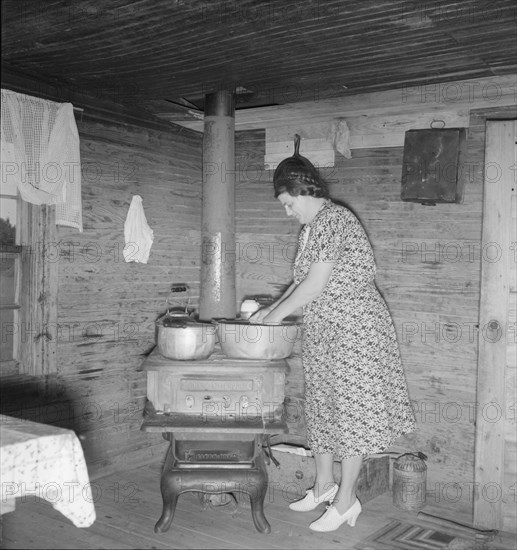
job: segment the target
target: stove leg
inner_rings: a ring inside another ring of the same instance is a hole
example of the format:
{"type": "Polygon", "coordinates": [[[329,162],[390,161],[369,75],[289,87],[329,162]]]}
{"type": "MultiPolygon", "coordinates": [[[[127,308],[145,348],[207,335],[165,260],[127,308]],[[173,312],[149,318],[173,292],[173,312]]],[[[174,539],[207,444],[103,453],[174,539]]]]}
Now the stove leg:
{"type": "Polygon", "coordinates": [[[263,505],[266,493],[266,489],[265,489],[255,496],[250,495],[251,510],[253,521],[257,530],[262,533],[270,534],[271,530],[271,527],[266,518],[264,514],[263,505]]]}
{"type": "Polygon", "coordinates": [[[268,534],[271,532],[271,528],[264,514],[264,510],[263,506],[268,487],[268,475],[263,454],[259,454],[256,458],[256,479],[255,491],[250,491],[250,500],[252,516],[256,528],[259,532],[268,534]]]}
{"type": "Polygon", "coordinates": [[[176,482],[178,481],[174,475],[171,475],[171,469],[174,459],[171,445],[168,450],[164,465],[160,483],[163,505],[162,515],[156,524],[154,530],[157,533],[165,532],[169,529],[173,519],[181,487],[178,487],[176,482]]]}
{"type": "Polygon", "coordinates": [[[173,491],[162,491],[163,501],[163,509],[162,514],[160,518],[156,524],[154,529],[155,533],[161,533],[165,532],[169,529],[173,519],[177,502],[179,495],[173,491]]]}

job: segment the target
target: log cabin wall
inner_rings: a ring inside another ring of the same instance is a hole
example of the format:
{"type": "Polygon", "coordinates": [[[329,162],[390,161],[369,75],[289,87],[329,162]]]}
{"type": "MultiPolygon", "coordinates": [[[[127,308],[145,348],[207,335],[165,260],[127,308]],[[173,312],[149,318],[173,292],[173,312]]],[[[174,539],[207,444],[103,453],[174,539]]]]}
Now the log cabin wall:
{"type": "MultiPolygon", "coordinates": [[[[397,453],[420,450],[428,456],[427,500],[447,506],[472,510],[474,470],[474,428],[476,393],[480,266],[487,252],[480,249],[481,235],[485,121],[489,118],[517,118],[515,106],[471,110],[468,137],[467,155],[463,168],[468,172],[463,204],[440,204],[434,207],[400,201],[403,146],[353,150],[352,159],[346,159],[337,153],[335,166],[322,172],[330,183],[332,197],[347,204],[361,220],[373,245],[377,266],[377,285],[386,300],[394,319],[418,425],[416,432],[398,441],[391,451],[397,453]]],[[[264,131],[237,132],[237,206],[238,300],[247,295],[266,293],[277,296],[291,280],[291,267],[299,226],[287,217],[273,197],[272,172],[263,170],[264,131]]],[[[287,383],[289,441],[303,444],[303,379],[299,345],[290,361],[291,369],[287,383]]],[[[511,487],[504,487],[504,497],[512,497],[511,487]]]]}
{"type": "MultiPolygon", "coordinates": [[[[58,328],[52,332],[58,335],[58,374],[48,377],[6,376],[2,384],[2,413],[74,429],[81,439],[90,474],[94,477],[155,459],[162,459],[167,445],[161,436],[140,432],[146,393],[146,375],[138,371],[144,356],[155,344],[154,322],[165,310],[166,299],[172,282],[186,282],[191,285],[194,303],[198,300],[200,269],[201,184],[201,134],[140,115],[132,117],[118,113],[120,109],[115,105],[96,108],[93,100],[76,119],[80,136],[84,233],[58,226],[58,241],[51,254],[59,264],[58,328]],[[148,224],[155,233],[148,264],[126,263],[122,254],[124,247],[124,224],[133,194],[141,196],[148,224]]],[[[26,86],[20,92],[31,94],[26,86]]]]}

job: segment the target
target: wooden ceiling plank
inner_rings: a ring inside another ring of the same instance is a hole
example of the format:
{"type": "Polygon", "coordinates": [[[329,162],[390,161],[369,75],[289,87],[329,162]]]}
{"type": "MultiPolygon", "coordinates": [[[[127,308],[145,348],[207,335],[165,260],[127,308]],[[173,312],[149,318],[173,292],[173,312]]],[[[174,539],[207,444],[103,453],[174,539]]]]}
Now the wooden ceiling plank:
{"type": "Polygon", "coordinates": [[[3,5],[3,59],[21,72],[43,75],[72,88],[110,94],[118,89],[123,101],[137,103],[184,97],[191,99],[221,86],[241,85],[258,89],[263,98],[281,102],[320,99],[320,93],[342,95],[340,83],[355,91],[377,90],[447,79],[506,73],[516,70],[514,2],[503,0],[484,5],[477,0],[445,0],[438,3],[421,3],[404,0],[362,1],[330,1],[264,2],[257,0],[172,2],[168,0],[86,0],[76,3],[49,0],[35,3],[4,0],[3,5]]]}

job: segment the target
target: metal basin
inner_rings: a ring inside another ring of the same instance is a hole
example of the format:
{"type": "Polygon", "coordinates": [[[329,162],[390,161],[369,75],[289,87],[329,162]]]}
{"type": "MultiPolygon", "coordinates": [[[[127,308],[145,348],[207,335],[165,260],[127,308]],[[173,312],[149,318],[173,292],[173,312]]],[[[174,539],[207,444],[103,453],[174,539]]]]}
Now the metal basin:
{"type": "Polygon", "coordinates": [[[286,322],[275,324],[252,324],[247,321],[231,320],[216,320],[215,324],[218,338],[223,354],[231,358],[254,359],[263,359],[270,360],[288,358],[292,353],[294,345],[301,334],[301,328],[299,324],[286,322]]]}
{"type": "Polygon", "coordinates": [[[189,360],[204,359],[210,356],[214,350],[216,339],[216,335],[214,327],[211,323],[203,323],[194,321],[190,319],[174,319],[167,315],[157,321],[157,344],[159,352],[165,357],[177,360],[189,360]]]}

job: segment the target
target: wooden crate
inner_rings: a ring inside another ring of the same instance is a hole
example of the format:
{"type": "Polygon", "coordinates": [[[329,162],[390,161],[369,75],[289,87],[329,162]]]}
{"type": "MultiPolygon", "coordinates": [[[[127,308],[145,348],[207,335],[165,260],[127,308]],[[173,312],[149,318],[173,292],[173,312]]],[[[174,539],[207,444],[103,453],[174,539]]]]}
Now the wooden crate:
{"type": "MultiPolygon", "coordinates": [[[[302,497],[307,489],[313,486],[315,478],[315,466],[313,457],[302,456],[292,453],[275,451],[274,445],[272,449],[274,458],[279,462],[278,468],[272,461],[267,466],[270,489],[274,488],[275,492],[281,494],[290,500],[294,500],[297,496],[302,497]]],[[[357,497],[364,503],[388,491],[390,486],[390,460],[388,456],[368,458],[364,461],[357,485],[357,497]]],[[[334,462],[334,475],[336,482],[340,482],[340,462],[334,462]]]]}

